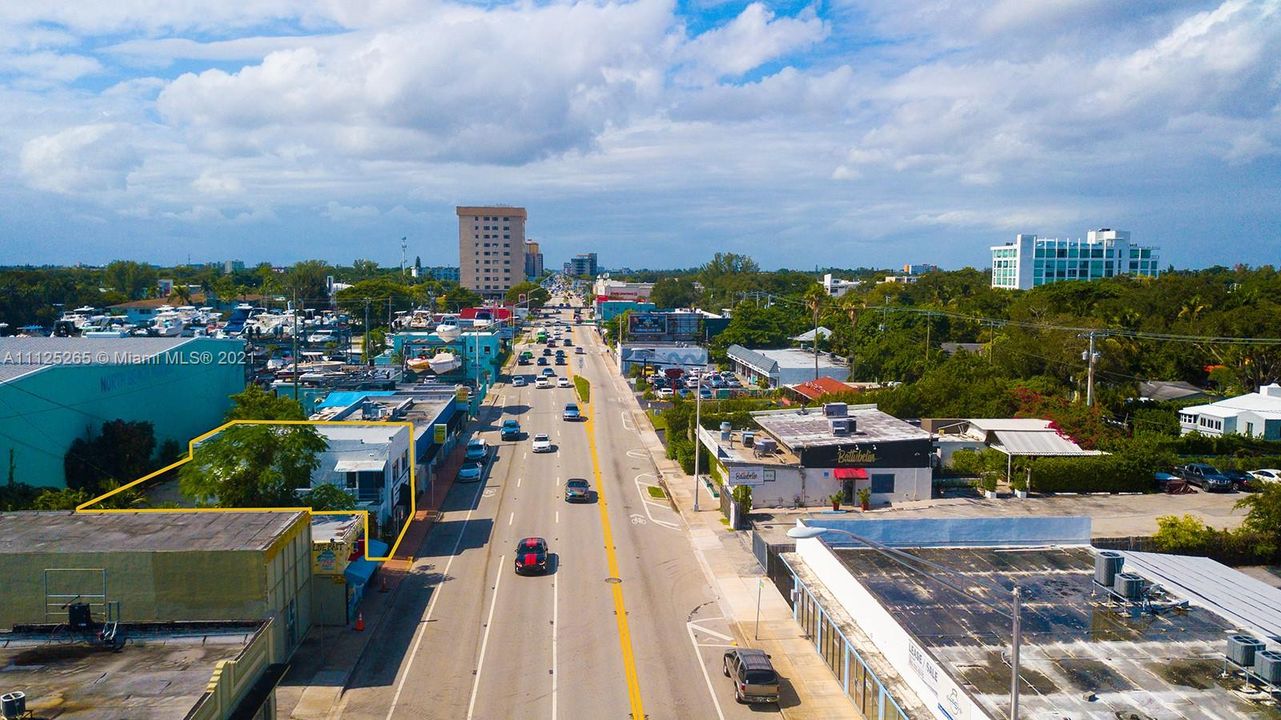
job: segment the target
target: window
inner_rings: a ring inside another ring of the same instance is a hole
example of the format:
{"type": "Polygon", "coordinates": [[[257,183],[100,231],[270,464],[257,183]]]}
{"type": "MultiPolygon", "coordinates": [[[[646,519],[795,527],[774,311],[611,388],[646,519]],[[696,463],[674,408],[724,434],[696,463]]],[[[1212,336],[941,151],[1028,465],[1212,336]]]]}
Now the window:
{"type": "Polygon", "coordinates": [[[351,489],[358,487],[357,473],[355,472],[346,472],[346,488],[351,489]]]}
{"type": "Polygon", "coordinates": [[[1252,422],[1246,422],[1246,429],[1245,434],[1248,436],[1254,436],[1254,426],[1252,422]]]}
{"type": "Polygon", "coordinates": [[[871,493],[876,494],[893,493],[895,488],[895,474],[873,474],[870,476],[871,484],[871,493]]]}

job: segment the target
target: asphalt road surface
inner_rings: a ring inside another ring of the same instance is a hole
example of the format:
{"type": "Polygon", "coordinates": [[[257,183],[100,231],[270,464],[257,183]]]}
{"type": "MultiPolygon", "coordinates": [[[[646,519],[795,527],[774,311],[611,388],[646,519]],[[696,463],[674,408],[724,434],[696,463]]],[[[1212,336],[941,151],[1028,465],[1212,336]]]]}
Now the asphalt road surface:
{"type": "MultiPolygon", "coordinates": [[[[579,402],[574,389],[497,386],[494,410],[482,418],[481,435],[493,449],[483,482],[455,485],[446,501],[444,518],[423,543],[412,574],[401,587],[388,621],[380,624],[340,703],[341,717],[362,719],[455,718],[727,719],[776,715],[776,708],[738,706],[719,663],[734,637],[693,552],[681,518],[647,488],[658,480],[623,404],[628,393],[592,327],[574,326],[571,336],[587,353],[566,349],[568,366],[552,366],[558,376],[582,374],[592,382],[591,404],[582,406],[585,422],[566,422],[560,416],[566,402],[579,402]],[[513,570],[517,540],[530,535],[547,538],[553,557],[546,576],[518,576],[513,570]],[[572,478],[588,479],[594,491],[590,503],[568,504],[564,499],[565,482],[572,478]],[[525,436],[519,441],[500,441],[498,431],[503,419],[518,418],[525,436]],[[556,451],[537,455],[529,451],[534,433],[549,433],[556,451]]],[[[543,368],[532,365],[513,368],[531,380],[543,368]]]]}

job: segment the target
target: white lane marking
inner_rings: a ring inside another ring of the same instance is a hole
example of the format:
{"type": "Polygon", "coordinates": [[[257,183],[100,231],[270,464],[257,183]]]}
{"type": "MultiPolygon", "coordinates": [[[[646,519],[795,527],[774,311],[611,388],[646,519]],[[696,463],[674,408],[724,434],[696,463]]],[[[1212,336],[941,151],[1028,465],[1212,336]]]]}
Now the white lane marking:
{"type": "MultiPolygon", "coordinates": [[[[413,663],[419,650],[425,631],[428,626],[435,607],[444,587],[443,582],[432,591],[431,598],[419,626],[414,644],[399,681],[386,717],[390,720],[394,712],[413,663]]],[[[449,571],[453,561],[459,554],[459,549],[468,524],[475,510],[474,506],[466,515],[450,556],[441,575],[442,579],[449,577],[449,571]]],[[[473,505],[478,504],[473,497],[473,505]]],[[[485,486],[481,485],[479,491],[485,486]]]]}
{"type": "Polygon", "coordinates": [[[499,568],[496,577],[493,596],[491,600],[491,606],[489,611],[477,666],[476,673],[468,709],[467,718],[470,720],[474,714],[474,707],[482,674],[482,669],[493,619],[499,587],[505,563],[505,556],[501,556],[498,564],[499,568]]]}
{"type": "Polygon", "coordinates": [[[518,489],[520,487],[522,482],[522,478],[518,477],[517,484],[518,489]]]}
{"type": "MultiPolygon", "coordinates": [[[[641,478],[654,476],[648,473],[642,473],[634,478],[634,483],[646,514],[651,522],[667,528],[680,531],[679,524],[655,518],[650,509],[651,504],[660,507],[669,507],[653,501],[649,498],[649,494],[646,488],[650,486],[662,487],[653,483],[649,483],[643,482],[641,478]]],[[[634,519],[632,524],[637,524],[634,519]]]]}
{"type": "Polygon", "coordinates": [[[559,524],[559,513],[557,510],[555,513],[555,523],[559,524]]]}
{"type": "MultiPolygon", "coordinates": [[[[689,622],[688,625],[705,634],[711,635],[727,642],[733,642],[733,638],[729,636],[716,631],[711,630],[694,622],[689,622]]],[[[704,620],[714,620],[721,619],[723,618],[707,618],[704,620]]]]}
{"type": "Polygon", "coordinates": [[[512,511],[509,515],[509,526],[511,526],[514,520],[514,511],[512,511]]]}
{"type": "Polygon", "coordinates": [[[552,686],[551,703],[552,707],[551,716],[552,720],[556,720],[557,716],[558,684],[558,592],[559,582],[553,578],[553,611],[552,666],[552,686]]]}
{"type": "Polygon", "coordinates": [[[560,476],[557,476],[556,480],[556,484],[559,488],[560,483],[561,485],[561,480],[560,476]]]}
{"type": "Polygon", "coordinates": [[[631,421],[628,411],[624,410],[619,412],[620,414],[625,431],[634,432],[635,428],[631,421]]]}
{"type": "Polygon", "coordinates": [[[726,720],[722,710],[707,669],[706,664],[698,643],[694,634],[694,627],[699,627],[699,630],[706,632],[707,631],[691,622],[687,622],[687,630],[696,659],[705,680],[706,686],[720,720],[726,720]]]}
{"type": "Polygon", "coordinates": [[[636,459],[645,459],[649,456],[645,451],[637,449],[631,449],[626,451],[626,455],[631,458],[636,459]]]}

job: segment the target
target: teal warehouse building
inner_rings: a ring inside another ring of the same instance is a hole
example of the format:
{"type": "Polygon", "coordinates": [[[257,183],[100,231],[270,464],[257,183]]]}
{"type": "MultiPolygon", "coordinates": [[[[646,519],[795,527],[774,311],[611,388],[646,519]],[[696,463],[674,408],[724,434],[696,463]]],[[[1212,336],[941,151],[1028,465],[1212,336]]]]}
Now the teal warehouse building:
{"type": "Polygon", "coordinates": [[[187,338],[7,338],[0,338],[0,478],[40,487],[65,488],[64,456],[75,439],[95,437],[104,422],[120,419],[153,423],[157,445],[172,439],[186,448],[187,441],[219,425],[230,405],[229,396],[244,390],[246,379],[244,341],[203,337],[187,338]]]}

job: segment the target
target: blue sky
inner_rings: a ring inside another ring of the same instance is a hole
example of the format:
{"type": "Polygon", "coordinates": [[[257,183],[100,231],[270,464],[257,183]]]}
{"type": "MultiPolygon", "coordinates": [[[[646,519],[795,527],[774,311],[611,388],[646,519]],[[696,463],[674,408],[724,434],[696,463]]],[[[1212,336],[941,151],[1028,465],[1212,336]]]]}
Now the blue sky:
{"type": "Polygon", "coordinates": [[[0,10],[0,263],[103,263],[117,257],[169,263],[235,258],[280,263],[315,257],[346,264],[359,257],[396,265],[402,235],[425,264],[457,264],[455,204],[522,204],[550,265],[593,249],[607,267],[689,267],[720,251],[746,252],[767,267],[895,266],[910,262],[987,266],[989,248],[1021,232],[1078,237],[1097,227],[1128,229],[1136,241],[1161,246],[1164,265],[1276,264],[1281,241],[1281,0],[1164,2],[1092,0],[970,2],[927,0],[758,3],[694,0],[609,3],[249,0],[155,3],[148,0],[7,0],[0,10]]]}

